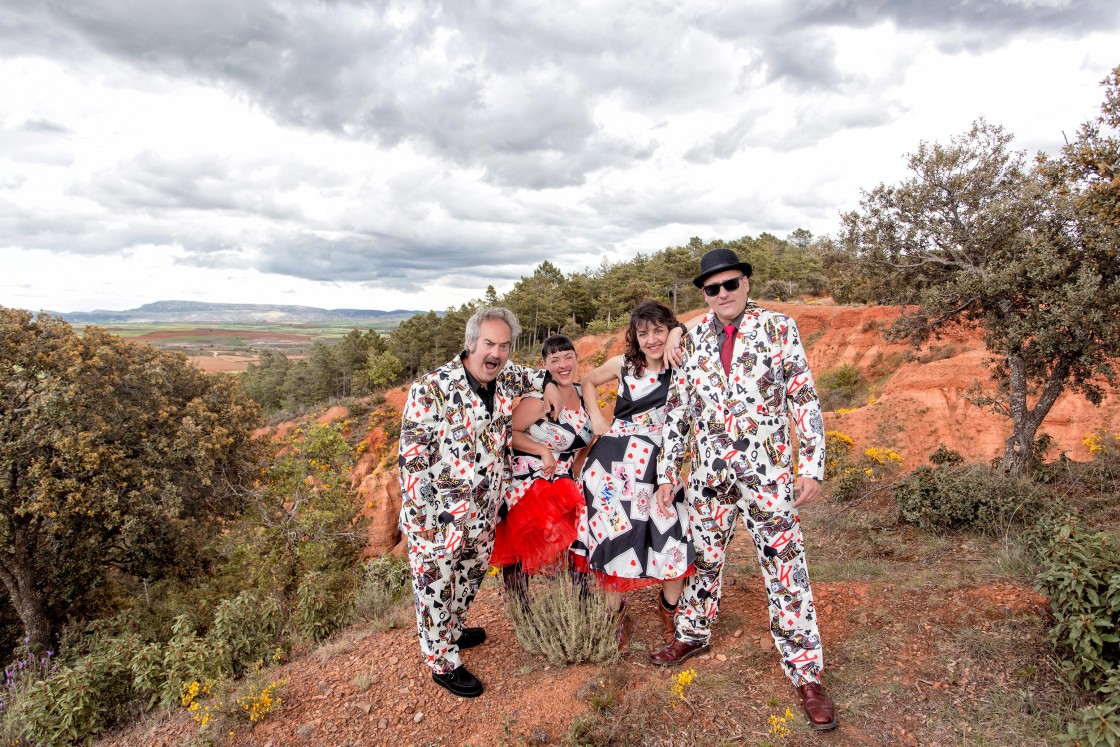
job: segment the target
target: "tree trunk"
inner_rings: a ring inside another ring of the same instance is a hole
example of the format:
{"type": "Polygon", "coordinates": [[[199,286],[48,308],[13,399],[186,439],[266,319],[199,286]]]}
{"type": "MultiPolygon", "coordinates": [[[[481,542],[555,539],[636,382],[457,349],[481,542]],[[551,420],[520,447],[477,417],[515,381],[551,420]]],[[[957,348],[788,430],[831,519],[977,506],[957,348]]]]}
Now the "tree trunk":
{"type": "Polygon", "coordinates": [[[1065,358],[1059,358],[1051,370],[1039,399],[1034,408],[1030,409],[1027,404],[1028,382],[1025,359],[1016,351],[1008,354],[1010,403],[1009,409],[1013,425],[1013,433],[1005,443],[1005,449],[1001,464],[1002,471],[1010,476],[1021,476],[1029,464],[1037,430],[1064,389],[1071,363],[1065,358]]]}
{"type": "Polygon", "coordinates": [[[46,594],[38,582],[33,559],[34,553],[32,548],[34,532],[26,517],[12,516],[9,520],[12,544],[11,551],[0,565],[0,577],[7,590],[14,608],[23,623],[29,649],[35,653],[41,653],[53,647],[55,631],[46,607],[46,594]]]}

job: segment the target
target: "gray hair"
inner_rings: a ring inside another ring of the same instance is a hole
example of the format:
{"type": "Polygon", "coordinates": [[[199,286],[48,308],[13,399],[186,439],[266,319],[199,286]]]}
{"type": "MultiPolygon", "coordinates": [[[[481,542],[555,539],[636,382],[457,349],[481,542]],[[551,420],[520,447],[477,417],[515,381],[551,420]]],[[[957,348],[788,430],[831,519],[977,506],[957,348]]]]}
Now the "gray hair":
{"type": "Polygon", "coordinates": [[[467,350],[473,352],[480,337],[482,323],[491,320],[499,320],[505,323],[511,332],[511,346],[516,347],[518,337],[521,332],[521,326],[515,314],[507,308],[501,307],[483,307],[476,311],[466,323],[465,334],[465,346],[467,350]]]}

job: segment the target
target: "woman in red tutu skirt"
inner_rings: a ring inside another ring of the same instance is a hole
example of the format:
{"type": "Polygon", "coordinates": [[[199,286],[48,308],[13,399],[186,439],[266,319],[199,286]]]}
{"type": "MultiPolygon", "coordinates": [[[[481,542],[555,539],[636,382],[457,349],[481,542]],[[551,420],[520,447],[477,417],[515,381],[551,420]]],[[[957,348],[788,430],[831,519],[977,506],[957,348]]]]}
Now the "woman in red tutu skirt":
{"type": "Polygon", "coordinates": [[[592,439],[592,426],[575,379],[578,362],[573,342],[565,335],[552,335],[544,341],[542,351],[543,364],[559,389],[563,408],[555,421],[548,419],[544,402],[539,395],[528,395],[515,407],[512,423],[511,482],[505,493],[504,517],[498,524],[491,564],[503,568],[507,588],[516,593],[524,593],[526,574],[551,573],[567,565],[567,549],[577,537],[580,514],[585,502],[580,487],[573,479],[578,460],[592,439]]]}

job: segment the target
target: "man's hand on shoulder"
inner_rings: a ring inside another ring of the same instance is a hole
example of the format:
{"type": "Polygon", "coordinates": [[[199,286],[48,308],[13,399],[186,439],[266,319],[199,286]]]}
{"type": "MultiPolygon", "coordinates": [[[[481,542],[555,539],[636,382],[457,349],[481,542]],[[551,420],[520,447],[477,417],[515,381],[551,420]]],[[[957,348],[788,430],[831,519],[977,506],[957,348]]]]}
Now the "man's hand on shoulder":
{"type": "Polygon", "coordinates": [[[659,507],[664,511],[668,511],[672,505],[673,501],[673,493],[671,484],[663,483],[658,486],[655,496],[659,507]]]}
{"type": "Polygon", "coordinates": [[[793,506],[796,508],[809,505],[819,500],[823,495],[820,482],[813,478],[805,477],[798,477],[795,483],[795,499],[793,506]]]}

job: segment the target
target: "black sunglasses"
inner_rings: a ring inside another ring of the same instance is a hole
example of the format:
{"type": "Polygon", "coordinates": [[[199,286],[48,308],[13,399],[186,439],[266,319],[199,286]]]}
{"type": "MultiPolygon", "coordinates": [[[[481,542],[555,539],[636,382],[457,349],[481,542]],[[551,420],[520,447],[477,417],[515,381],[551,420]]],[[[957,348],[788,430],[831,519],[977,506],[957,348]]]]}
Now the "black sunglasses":
{"type": "Polygon", "coordinates": [[[738,290],[740,286],[740,282],[745,276],[742,275],[738,277],[726,280],[721,283],[714,283],[702,286],[702,289],[706,296],[711,297],[717,296],[720,292],[721,288],[731,292],[738,290]]]}

